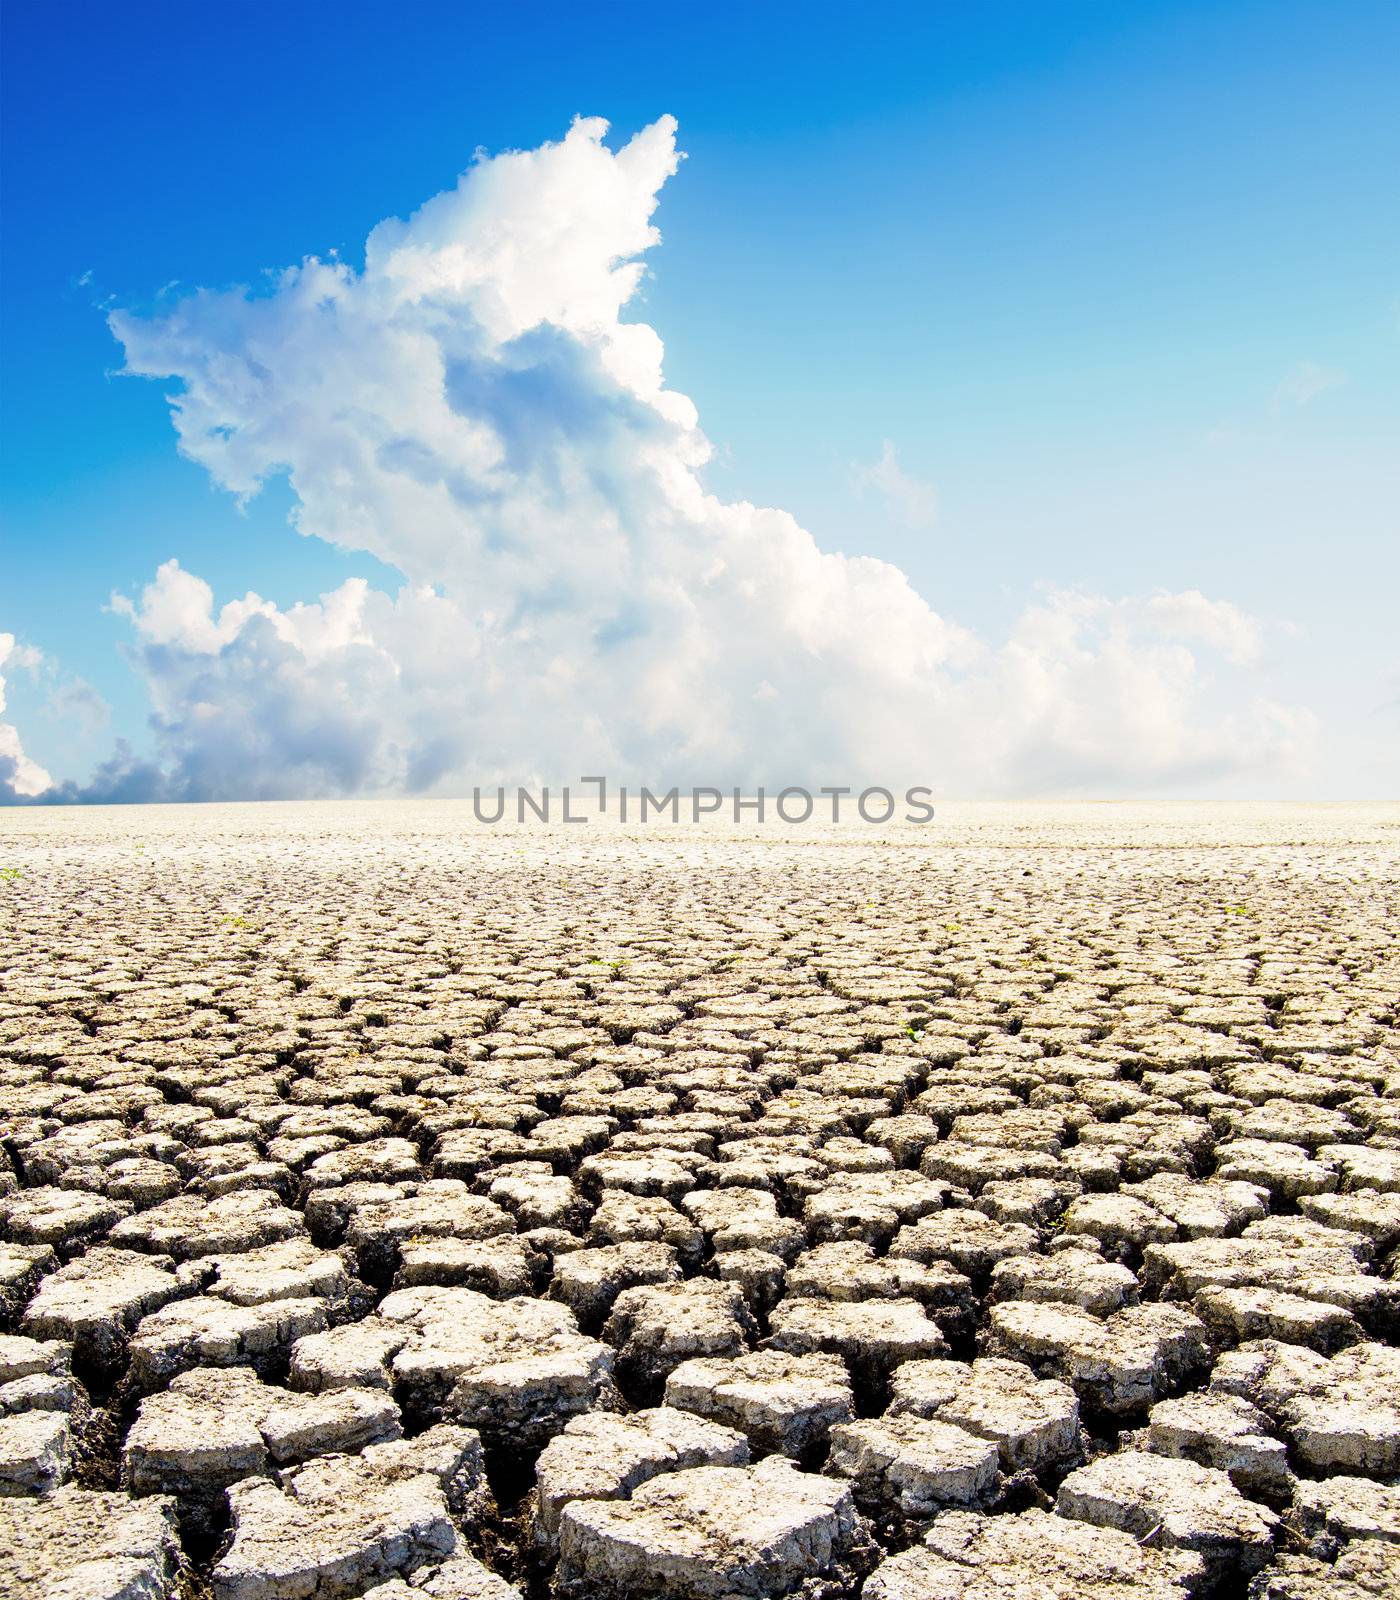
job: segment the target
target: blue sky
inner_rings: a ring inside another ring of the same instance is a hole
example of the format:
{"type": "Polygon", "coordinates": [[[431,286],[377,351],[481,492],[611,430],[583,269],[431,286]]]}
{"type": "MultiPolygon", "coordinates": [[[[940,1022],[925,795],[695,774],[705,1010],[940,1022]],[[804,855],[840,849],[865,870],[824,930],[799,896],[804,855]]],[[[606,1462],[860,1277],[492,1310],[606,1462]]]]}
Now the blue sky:
{"type": "MultiPolygon", "coordinates": [[[[1266,642],[1255,691],[1314,717],[1317,745],[1306,771],[1227,773],[1221,792],[1377,795],[1392,792],[1400,727],[1398,416],[1400,10],[1385,4],[722,5],[694,8],[344,4],[104,5],[11,1],[5,8],[1,629],[45,654],[48,670],[8,674],[6,719],[52,775],[82,779],[118,735],[150,750],[150,679],[132,667],[132,621],[106,608],[113,590],[135,597],[170,557],[208,582],[218,604],[252,590],[283,608],[359,576],[392,592],[400,577],[369,545],[346,551],[286,526],[296,496],[278,480],[245,507],[176,450],[164,397],[179,385],[124,377],[107,310],[157,317],[195,287],[225,288],[333,248],[358,269],[369,229],[451,186],[476,150],[529,149],[562,137],[575,114],[608,118],[614,148],[667,112],[688,158],[661,193],[647,278],[625,315],[659,331],[669,387],[691,397],[715,452],[703,482],[718,497],[787,508],[824,549],[892,561],[940,615],[989,640],[1010,630],[1042,584],[1116,597],[1195,590],[1257,618],[1266,642]],[[937,518],[912,517],[866,473],[889,440],[902,472],[937,494],[937,518]],[[61,689],[82,678],[111,706],[110,722],[82,722],[61,689]]],[[[1220,709],[1213,678],[1201,714],[1220,709]]]]}

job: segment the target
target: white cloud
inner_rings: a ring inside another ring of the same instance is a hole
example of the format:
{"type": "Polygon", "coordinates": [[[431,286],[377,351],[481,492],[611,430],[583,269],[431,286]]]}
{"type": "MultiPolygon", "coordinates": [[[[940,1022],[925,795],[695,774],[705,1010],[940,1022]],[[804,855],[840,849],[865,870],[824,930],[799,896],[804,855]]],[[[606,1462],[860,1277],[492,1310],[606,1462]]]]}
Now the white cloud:
{"type": "MultiPolygon", "coordinates": [[[[25,755],[18,731],[12,724],[0,722],[0,795],[6,792],[21,797],[33,797],[48,789],[52,781],[47,771],[25,755]]],[[[32,647],[20,646],[12,633],[0,633],[0,714],[6,710],[6,669],[36,671],[42,663],[41,653],[32,647]]]]}
{"type": "Polygon", "coordinates": [[[879,459],[871,464],[853,464],[853,475],[858,486],[871,489],[882,497],[895,517],[909,528],[921,530],[932,527],[937,519],[937,499],[933,485],[907,472],[899,464],[896,448],[891,441],[885,439],[879,459]]]}
{"type": "Polygon", "coordinates": [[[1277,704],[1229,672],[1251,646],[1254,624],[1237,609],[1190,592],[1114,601],[1078,592],[1050,591],[1025,611],[987,674],[977,725],[989,728],[996,753],[987,772],[993,788],[1027,794],[1190,790],[1198,793],[1230,777],[1262,778],[1305,770],[1318,730],[1311,712],[1277,704]],[[1227,675],[1232,686],[1221,702],[1211,679],[1227,675]]]}
{"type": "Polygon", "coordinates": [[[1174,593],[1157,593],[1146,602],[1146,612],[1158,627],[1185,640],[1194,639],[1214,647],[1229,662],[1241,665],[1249,664],[1259,659],[1263,648],[1262,631],[1259,621],[1229,602],[1211,600],[1197,590],[1174,593]]]}
{"type": "Polygon", "coordinates": [[[485,781],[566,778],[594,768],[671,781],[929,780],[960,793],[1105,793],[1205,786],[1234,775],[1296,769],[1317,731],[1311,716],[1250,693],[1208,718],[1212,668],[1226,666],[1250,640],[1252,623],[1232,608],[1191,593],[1114,601],[1070,591],[1048,591],[1025,610],[1006,643],[994,649],[954,634],[941,660],[916,680],[900,675],[921,641],[897,641],[887,656],[863,657],[846,638],[835,660],[804,651],[795,667],[768,653],[769,678],[750,679],[748,667],[710,677],[723,705],[715,712],[688,677],[668,677],[649,640],[639,646],[637,681],[597,649],[527,680],[482,645],[458,603],[429,589],[406,587],[392,598],[352,579],[314,605],[280,610],[251,595],[237,604],[238,625],[227,633],[207,588],[168,562],[132,612],[160,732],[180,761],[174,795],[201,798],[237,793],[262,798],[441,787],[467,772],[485,781]],[[170,636],[171,596],[202,590],[202,609],[185,617],[177,640],[170,636]]]}
{"type": "Polygon", "coordinates": [[[1287,403],[1302,408],[1325,393],[1346,383],[1346,374],[1338,369],[1325,367],[1307,360],[1297,364],[1276,386],[1273,399],[1276,405],[1287,403]]]}
{"type": "MultiPolygon", "coordinates": [[[[1233,607],[1190,594],[1136,601],[1054,593],[1035,600],[1003,644],[986,643],[932,610],[893,565],[824,553],[788,513],[711,496],[700,473],[711,451],[690,400],[664,386],[660,337],[624,315],[642,277],[659,189],[679,164],[672,121],[664,117],[614,153],[599,120],[577,121],[562,142],[482,160],[407,220],[381,223],[367,241],[364,269],[313,257],[279,275],[265,293],[197,291],[154,316],[112,315],[131,373],[180,381],[171,407],[182,451],[240,497],[285,472],[300,532],[377,556],[406,575],[396,596],[354,579],[312,604],[280,608],[252,593],[217,607],[209,585],[171,560],[136,601],[114,599],[136,631],[134,658],[150,689],[162,768],[117,756],[81,795],[228,797],[435,789],[448,792],[497,777],[559,781],[589,770],[664,782],[928,781],[963,794],[1164,789],[1271,774],[1296,761],[1310,734],[1306,718],[1260,701],[1245,670],[1253,624],[1233,607]]],[[[933,519],[932,490],[905,474],[889,444],[865,477],[912,521],[933,519]]]]}
{"type": "Polygon", "coordinates": [[[89,683],[81,677],[71,676],[56,684],[50,691],[45,701],[44,710],[46,715],[79,727],[89,735],[107,726],[111,719],[111,709],[104,697],[89,683]]]}

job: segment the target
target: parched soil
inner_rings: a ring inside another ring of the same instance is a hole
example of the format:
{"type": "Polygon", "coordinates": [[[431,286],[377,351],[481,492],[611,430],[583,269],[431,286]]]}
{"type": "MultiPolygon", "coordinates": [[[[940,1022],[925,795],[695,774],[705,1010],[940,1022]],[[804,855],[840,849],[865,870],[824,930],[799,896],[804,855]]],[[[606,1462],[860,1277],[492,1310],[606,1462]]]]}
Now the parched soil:
{"type": "Polygon", "coordinates": [[[0,1595],[258,1600],[558,1600],[802,1595],[808,1600],[1381,1599],[1400,1579],[1400,807],[962,806],[923,826],[484,826],[457,802],[0,811],[0,1595]]]}

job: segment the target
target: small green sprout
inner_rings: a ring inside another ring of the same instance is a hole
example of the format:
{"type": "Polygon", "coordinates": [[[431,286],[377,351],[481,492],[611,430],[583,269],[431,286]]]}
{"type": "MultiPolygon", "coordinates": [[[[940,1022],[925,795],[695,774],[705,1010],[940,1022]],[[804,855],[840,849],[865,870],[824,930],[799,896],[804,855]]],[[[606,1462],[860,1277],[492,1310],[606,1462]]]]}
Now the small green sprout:
{"type": "Polygon", "coordinates": [[[249,925],[246,918],[239,915],[230,915],[221,919],[222,924],[237,929],[244,928],[249,925]]]}
{"type": "Polygon", "coordinates": [[[16,867],[5,867],[0,869],[0,881],[4,881],[8,882],[15,881],[21,877],[22,873],[20,868],[16,867]]]}

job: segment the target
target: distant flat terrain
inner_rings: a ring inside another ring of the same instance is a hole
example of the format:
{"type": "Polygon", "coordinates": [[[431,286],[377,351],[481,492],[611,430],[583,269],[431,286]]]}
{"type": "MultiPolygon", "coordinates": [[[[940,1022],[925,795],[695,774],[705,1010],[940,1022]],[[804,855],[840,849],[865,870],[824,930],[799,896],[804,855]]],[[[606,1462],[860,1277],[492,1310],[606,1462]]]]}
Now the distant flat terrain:
{"type": "Polygon", "coordinates": [[[0,1593],[278,1600],[417,1600],[805,1594],[809,1600],[1254,1595],[1260,1600],[1394,1594],[1400,1571],[1400,805],[949,804],[927,825],[481,825],[461,801],[0,810],[0,1593]]]}

